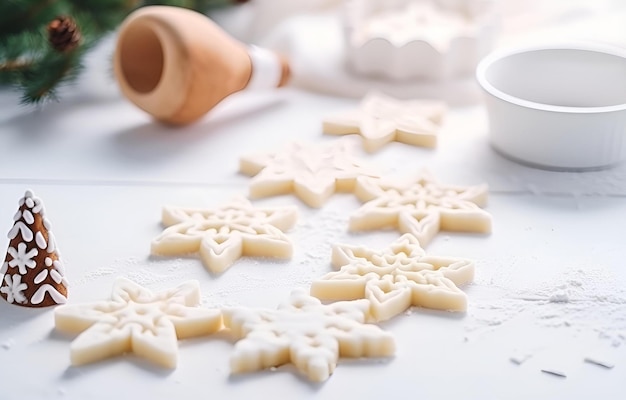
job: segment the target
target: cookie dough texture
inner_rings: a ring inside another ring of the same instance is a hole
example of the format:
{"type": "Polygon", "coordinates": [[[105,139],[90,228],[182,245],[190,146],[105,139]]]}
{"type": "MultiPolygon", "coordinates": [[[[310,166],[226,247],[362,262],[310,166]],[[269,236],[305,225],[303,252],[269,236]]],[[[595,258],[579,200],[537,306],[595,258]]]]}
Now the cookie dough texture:
{"type": "Polygon", "coordinates": [[[395,342],[392,336],[377,326],[365,323],[369,305],[367,300],[340,302],[325,305],[302,290],[294,290],[289,300],[276,310],[246,308],[242,307],[223,310],[225,326],[230,329],[233,336],[237,339],[230,362],[232,373],[250,372],[291,363],[312,382],[321,382],[327,380],[334,370],[340,357],[391,357],[395,351],[395,342]]]}
{"type": "Polygon", "coordinates": [[[289,259],[293,252],[293,244],[283,231],[295,226],[298,214],[295,206],[258,208],[252,206],[250,202],[243,198],[238,198],[223,206],[212,209],[198,209],[175,207],[164,207],[162,213],[162,223],[166,228],[151,244],[151,254],[167,256],[177,256],[198,252],[206,268],[213,273],[221,273],[231,266],[234,262],[243,256],[289,259]]]}
{"type": "Polygon", "coordinates": [[[310,294],[320,299],[328,301],[366,299],[370,301],[369,319],[377,322],[387,320],[403,312],[412,306],[417,306],[441,310],[463,312],[467,310],[467,296],[457,287],[473,281],[475,266],[473,261],[463,258],[427,256],[414,235],[405,234],[385,249],[378,250],[363,246],[335,245],[332,252],[332,265],[339,270],[332,272],[312,282],[310,294]]]}
{"type": "Polygon", "coordinates": [[[410,145],[431,148],[436,147],[438,135],[447,109],[445,103],[437,101],[421,100],[398,100],[379,93],[371,93],[364,97],[357,109],[345,111],[326,117],[323,121],[323,133],[330,135],[338,135],[357,134],[361,136],[365,150],[369,152],[377,151],[390,142],[395,141],[410,145]]]}
{"type": "Polygon", "coordinates": [[[91,363],[126,353],[133,353],[148,360],[161,367],[170,368],[176,367],[178,358],[178,340],[193,337],[208,335],[221,329],[221,312],[216,309],[200,308],[200,293],[198,281],[188,281],[172,289],[155,293],[127,279],[119,277],[115,282],[110,300],[86,304],[68,304],[55,309],[55,321],[56,329],[62,332],[78,335],[70,345],[70,354],[71,364],[75,366],[91,363]]]}
{"type": "Polygon", "coordinates": [[[320,208],[335,192],[354,192],[356,180],[359,176],[366,176],[379,177],[378,171],[353,157],[349,150],[350,146],[348,141],[342,140],[330,143],[315,144],[295,143],[289,144],[283,151],[272,153],[263,153],[247,155],[240,158],[240,172],[253,177],[250,184],[250,198],[260,198],[293,193],[309,206],[313,208],[320,208]]]}
{"type": "Polygon", "coordinates": [[[391,228],[396,229],[403,233],[409,233],[416,237],[421,245],[425,247],[440,231],[469,232],[487,234],[492,230],[492,216],[480,207],[486,206],[488,195],[488,188],[486,184],[466,187],[438,183],[428,172],[422,172],[415,179],[401,180],[366,178],[358,178],[355,193],[364,204],[350,216],[349,227],[351,231],[364,231],[391,228]]]}

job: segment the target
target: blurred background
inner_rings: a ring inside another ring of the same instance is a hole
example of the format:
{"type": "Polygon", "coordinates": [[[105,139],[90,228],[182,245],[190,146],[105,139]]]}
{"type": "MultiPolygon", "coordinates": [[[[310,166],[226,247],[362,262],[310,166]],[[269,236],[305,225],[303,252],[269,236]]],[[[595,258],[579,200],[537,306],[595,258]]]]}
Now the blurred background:
{"type": "Polygon", "coordinates": [[[183,6],[207,14],[238,40],[274,49],[290,57],[294,73],[293,86],[338,96],[359,97],[372,88],[400,97],[438,97],[454,104],[470,104],[479,100],[472,75],[474,66],[482,56],[493,49],[526,44],[592,41],[626,48],[626,2],[619,0],[346,0],[171,0],[167,1],[115,0],[67,0],[52,2],[37,0],[8,0],[0,5],[0,99],[3,105],[45,103],[48,99],[60,100],[73,96],[104,97],[119,96],[111,71],[111,57],[115,44],[116,29],[128,13],[139,6],[157,4],[183,6]],[[391,62],[388,50],[378,47],[373,51],[358,53],[368,36],[395,37],[394,52],[409,40],[423,40],[432,46],[431,51],[412,61],[421,68],[428,62],[451,69],[463,70],[463,74],[452,73],[434,77],[409,65],[406,71],[362,71],[378,67],[368,61],[383,57],[386,66],[391,62]],[[403,9],[412,5],[424,5],[410,22],[403,9]],[[463,51],[455,53],[449,44],[456,38],[464,38],[463,51]],[[406,17],[401,21],[388,13],[394,10],[406,17]],[[378,29],[373,27],[378,16],[378,29]],[[466,61],[459,66],[459,58],[466,61]]]}

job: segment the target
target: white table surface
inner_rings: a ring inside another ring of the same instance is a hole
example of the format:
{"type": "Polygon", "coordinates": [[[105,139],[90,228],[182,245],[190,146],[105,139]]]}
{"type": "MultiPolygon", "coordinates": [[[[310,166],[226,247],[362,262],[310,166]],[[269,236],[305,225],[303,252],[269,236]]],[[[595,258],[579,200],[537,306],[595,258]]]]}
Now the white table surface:
{"type": "MultiPolygon", "coordinates": [[[[464,288],[469,298],[468,312],[460,315],[417,309],[381,325],[397,338],[397,355],[391,360],[342,360],[328,382],[312,385],[298,375],[292,367],[235,377],[229,375],[228,362],[232,342],[224,335],[181,341],[178,369],[160,370],[134,356],[124,356],[82,367],[69,366],[70,337],[54,332],[53,309],[23,309],[0,301],[0,399],[229,398],[342,398],[348,395],[355,398],[554,398],[623,398],[626,372],[626,249],[626,166],[590,173],[557,173],[531,169],[511,162],[494,153],[488,146],[486,116],[482,105],[450,109],[436,151],[393,143],[372,156],[359,150],[357,154],[389,173],[413,173],[426,167],[445,183],[490,185],[490,201],[486,209],[494,216],[494,230],[490,236],[442,233],[428,246],[427,253],[471,258],[477,260],[476,282],[464,288]],[[615,363],[614,369],[605,369],[582,361],[590,355],[615,363]],[[566,372],[566,379],[539,372],[547,367],[566,372]],[[531,355],[521,366],[510,362],[511,356],[531,355]],[[556,301],[564,293],[567,301],[556,301]]],[[[161,232],[159,222],[161,205],[217,206],[236,195],[247,193],[248,178],[237,173],[239,155],[258,150],[274,150],[292,139],[317,142],[337,140],[320,134],[320,119],[330,112],[355,105],[357,100],[317,94],[291,88],[273,93],[235,95],[197,124],[180,129],[161,127],[118,95],[110,80],[83,81],[78,92],[37,112],[16,106],[18,95],[4,89],[0,95],[0,230],[9,231],[19,198],[28,187],[42,197],[65,261],[72,303],[107,299],[116,276],[125,276],[158,291],[192,278],[200,281],[204,306],[215,307],[238,304],[274,308],[291,291],[330,271],[330,245],[339,242],[384,248],[399,235],[395,232],[348,233],[347,215],[360,204],[352,195],[335,195],[321,210],[310,209],[291,195],[254,202],[260,205],[296,204],[300,212],[299,223],[289,233],[296,246],[292,261],[280,262],[243,258],[219,277],[208,273],[197,258],[150,258],[149,241],[161,232]]],[[[0,249],[9,243],[2,235],[0,249]]]]}

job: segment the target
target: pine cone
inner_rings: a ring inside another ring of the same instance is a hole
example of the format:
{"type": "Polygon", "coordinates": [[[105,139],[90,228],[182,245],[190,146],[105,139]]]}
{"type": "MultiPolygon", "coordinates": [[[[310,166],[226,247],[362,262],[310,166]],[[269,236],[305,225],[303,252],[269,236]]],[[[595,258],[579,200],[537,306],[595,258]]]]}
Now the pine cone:
{"type": "Polygon", "coordinates": [[[81,39],[81,33],[75,21],[71,17],[65,16],[59,16],[47,25],[48,40],[54,49],[63,53],[69,52],[77,47],[81,39]]]}

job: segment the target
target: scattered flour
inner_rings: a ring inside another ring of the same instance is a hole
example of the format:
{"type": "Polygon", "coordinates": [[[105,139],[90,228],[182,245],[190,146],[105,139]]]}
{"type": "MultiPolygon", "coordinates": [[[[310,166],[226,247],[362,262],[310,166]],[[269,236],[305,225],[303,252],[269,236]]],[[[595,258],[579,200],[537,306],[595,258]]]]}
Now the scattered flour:
{"type": "Polygon", "coordinates": [[[80,285],[94,281],[104,276],[112,275],[117,273],[116,269],[109,267],[102,267],[95,270],[88,272],[78,279],[72,282],[72,284],[80,285]]]}
{"type": "Polygon", "coordinates": [[[535,323],[543,327],[567,328],[583,331],[590,330],[596,332],[599,338],[607,341],[616,348],[626,342],[626,312],[626,290],[618,286],[609,272],[605,270],[589,268],[568,271],[557,281],[548,282],[539,287],[530,289],[510,288],[515,285],[505,281],[503,286],[496,286],[491,278],[484,282],[475,282],[476,287],[470,296],[471,302],[465,327],[466,333],[478,333],[494,329],[522,314],[530,315],[535,323]]]}
{"type": "Polygon", "coordinates": [[[519,351],[520,350],[516,350],[510,358],[510,361],[514,363],[515,364],[520,365],[532,357],[532,353],[519,351]]]}
{"type": "Polygon", "coordinates": [[[564,289],[560,288],[562,289],[558,289],[549,297],[548,301],[552,303],[568,303],[569,301],[569,293],[567,289],[564,289]]]}
{"type": "Polygon", "coordinates": [[[16,342],[12,339],[8,339],[0,345],[4,350],[10,350],[13,346],[15,343],[16,342]]]}

